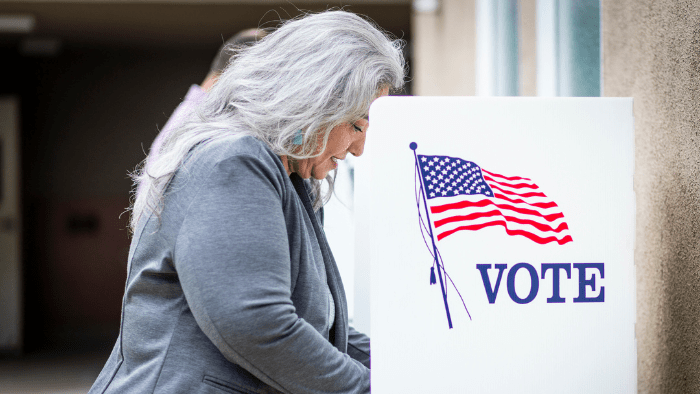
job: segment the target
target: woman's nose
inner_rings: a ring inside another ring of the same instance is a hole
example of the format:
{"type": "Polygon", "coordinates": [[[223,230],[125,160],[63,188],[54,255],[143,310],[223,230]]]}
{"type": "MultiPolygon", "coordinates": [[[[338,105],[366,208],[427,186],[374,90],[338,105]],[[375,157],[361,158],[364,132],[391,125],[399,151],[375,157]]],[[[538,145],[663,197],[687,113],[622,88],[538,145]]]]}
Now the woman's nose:
{"type": "Polygon", "coordinates": [[[351,143],[347,151],[354,155],[352,156],[358,157],[362,155],[364,150],[364,146],[366,138],[366,134],[364,133],[357,133],[359,134],[357,139],[351,143]]]}

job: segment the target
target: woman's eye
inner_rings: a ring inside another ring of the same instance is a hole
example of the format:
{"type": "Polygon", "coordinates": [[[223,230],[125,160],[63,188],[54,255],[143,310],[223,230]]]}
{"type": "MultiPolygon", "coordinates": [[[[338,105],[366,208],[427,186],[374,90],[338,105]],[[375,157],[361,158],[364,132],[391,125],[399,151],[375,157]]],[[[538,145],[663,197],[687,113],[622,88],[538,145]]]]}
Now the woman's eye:
{"type": "Polygon", "coordinates": [[[356,131],[361,132],[363,131],[362,128],[358,127],[356,124],[352,124],[353,127],[356,131]]]}

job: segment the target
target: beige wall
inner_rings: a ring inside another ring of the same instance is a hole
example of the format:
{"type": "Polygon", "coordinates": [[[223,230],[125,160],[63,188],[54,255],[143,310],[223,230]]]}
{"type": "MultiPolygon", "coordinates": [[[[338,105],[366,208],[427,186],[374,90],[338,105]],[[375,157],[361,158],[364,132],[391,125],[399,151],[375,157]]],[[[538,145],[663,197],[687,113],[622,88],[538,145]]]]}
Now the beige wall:
{"type": "Polygon", "coordinates": [[[519,53],[519,96],[537,96],[537,83],[536,76],[537,72],[536,31],[536,0],[519,0],[519,35],[518,39],[519,53]]]}
{"type": "Polygon", "coordinates": [[[602,2],[604,96],[634,96],[636,160],[634,184],[637,198],[637,219],[635,256],[637,279],[638,388],[640,393],[700,393],[700,90],[700,1],[668,0],[607,0],[602,2]]]}
{"type": "Polygon", "coordinates": [[[434,12],[414,12],[412,18],[413,46],[413,73],[414,77],[413,94],[418,95],[475,95],[475,54],[476,50],[475,25],[475,0],[443,0],[438,10],[434,12]]]}
{"type": "MultiPolygon", "coordinates": [[[[437,12],[414,12],[412,18],[413,40],[413,91],[414,95],[437,96],[476,95],[476,0],[443,0],[437,12]]],[[[536,96],[536,0],[519,0],[519,96],[536,96]]]]}

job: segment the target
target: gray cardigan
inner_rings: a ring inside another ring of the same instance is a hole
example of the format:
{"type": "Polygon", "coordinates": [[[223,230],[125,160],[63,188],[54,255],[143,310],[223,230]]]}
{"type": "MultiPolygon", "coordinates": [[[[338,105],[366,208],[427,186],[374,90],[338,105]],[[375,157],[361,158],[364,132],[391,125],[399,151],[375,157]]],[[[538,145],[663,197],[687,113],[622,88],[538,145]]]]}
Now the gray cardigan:
{"type": "Polygon", "coordinates": [[[348,326],[346,298],[339,273],[317,216],[313,213],[306,183],[296,175],[288,176],[279,158],[265,145],[250,136],[210,144],[178,171],[168,187],[160,225],[155,215],[140,221],[131,243],[119,338],[107,362],[89,393],[370,393],[369,339],[348,326]],[[329,288],[334,302],[335,323],[329,326],[329,288]]]}

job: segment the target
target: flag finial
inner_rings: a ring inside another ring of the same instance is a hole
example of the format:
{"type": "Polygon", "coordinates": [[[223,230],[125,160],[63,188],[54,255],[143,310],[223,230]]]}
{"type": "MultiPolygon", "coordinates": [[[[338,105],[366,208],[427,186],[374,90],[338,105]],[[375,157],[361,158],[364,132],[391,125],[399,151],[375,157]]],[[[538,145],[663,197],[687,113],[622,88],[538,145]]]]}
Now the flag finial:
{"type": "Polygon", "coordinates": [[[411,149],[415,151],[417,148],[417,144],[415,142],[411,142],[409,146],[410,148],[411,149]]]}

